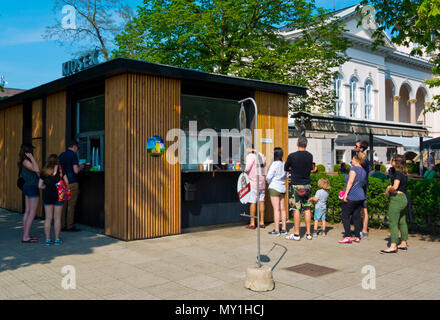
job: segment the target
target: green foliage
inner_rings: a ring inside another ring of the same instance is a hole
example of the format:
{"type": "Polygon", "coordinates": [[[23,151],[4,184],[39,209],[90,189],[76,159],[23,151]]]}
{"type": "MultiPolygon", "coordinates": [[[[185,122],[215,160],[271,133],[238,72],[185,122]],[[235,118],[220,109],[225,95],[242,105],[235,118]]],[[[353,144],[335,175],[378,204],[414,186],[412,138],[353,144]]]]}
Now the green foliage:
{"type": "Polygon", "coordinates": [[[321,164],[318,164],[317,167],[317,172],[320,173],[324,173],[326,170],[325,166],[321,164]]]}
{"type": "Polygon", "coordinates": [[[382,164],[380,166],[380,171],[384,173],[386,173],[386,166],[382,164]]]}
{"type": "MultiPolygon", "coordinates": [[[[335,164],[334,167],[334,172],[339,172],[339,171],[341,167],[341,165],[339,164],[335,164]]],[[[349,164],[346,164],[347,171],[348,171],[352,168],[351,167],[349,164]]]]}
{"type": "Polygon", "coordinates": [[[434,233],[440,222],[440,181],[436,180],[409,180],[408,187],[408,192],[410,196],[412,207],[412,212],[415,224],[420,227],[420,229],[428,230],[434,233]]]}
{"type": "MultiPolygon", "coordinates": [[[[376,40],[373,46],[384,45],[384,41],[383,30],[391,29],[391,41],[399,45],[409,46],[411,42],[417,44],[412,48],[411,55],[420,55],[426,54],[433,65],[432,71],[433,75],[440,75],[440,0],[406,0],[402,1],[392,0],[387,1],[379,0],[362,0],[360,5],[370,4],[374,6],[376,13],[376,20],[380,27],[374,31],[373,36],[376,40]]],[[[424,112],[434,112],[440,110],[440,95],[434,95],[434,101],[430,106],[425,108],[424,112]]],[[[430,80],[424,81],[431,88],[440,86],[440,77],[435,76],[430,80]]],[[[361,8],[359,6],[356,11],[360,12],[361,8]]]]}
{"type": "Polygon", "coordinates": [[[407,165],[408,173],[413,174],[417,174],[419,171],[419,165],[415,163],[407,163],[407,165]]]}
{"type": "MultiPolygon", "coordinates": [[[[435,232],[437,227],[440,223],[440,181],[436,180],[415,180],[409,179],[408,186],[408,191],[411,201],[411,216],[412,223],[420,229],[435,232]]],[[[384,228],[388,227],[387,220],[387,215],[389,200],[384,194],[387,186],[390,184],[390,179],[383,182],[379,179],[373,177],[369,177],[369,187],[367,199],[368,199],[369,226],[375,228],[384,228]]],[[[341,222],[341,206],[342,202],[338,197],[339,192],[345,188],[345,177],[340,175],[335,176],[323,174],[313,174],[311,177],[312,190],[313,196],[318,189],[316,184],[320,178],[327,178],[330,182],[331,187],[327,204],[327,220],[331,223],[337,223],[341,222]]]]}
{"type": "Polygon", "coordinates": [[[137,14],[125,27],[124,31],[115,37],[115,41],[118,49],[113,52],[113,57],[125,57],[205,71],[261,80],[278,82],[308,87],[308,95],[291,97],[294,111],[310,111],[312,107],[317,107],[324,112],[333,111],[335,95],[334,90],[324,90],[320,88],[331,88],[336,68],[349,60],[345,52],[349,45],[348,41],[343,35],[344,27],[338,21],[327,19],[329,11],[316,7],[313,1],[297,0],[144,0],[142,6],[138,6],[137,14]],[[287,40],[281,33],[289,30],[301,30],[298,35],[287,40]]]}

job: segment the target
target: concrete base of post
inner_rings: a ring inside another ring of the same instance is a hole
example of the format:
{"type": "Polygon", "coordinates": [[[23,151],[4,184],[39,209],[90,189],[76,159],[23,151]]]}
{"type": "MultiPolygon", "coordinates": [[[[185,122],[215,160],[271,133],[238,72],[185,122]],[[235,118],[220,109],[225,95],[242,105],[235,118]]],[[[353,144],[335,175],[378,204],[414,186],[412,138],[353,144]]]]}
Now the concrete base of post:
{"type": "Polygon", "coordinates": [[[274,289],[275,285],[272,274],[272,269],[267,266],[263,266],[260,268],[256,265],[247,268],[246,275],[245,284],[245,288],[255,291],[259,292],[270,291],[274,289]]]}

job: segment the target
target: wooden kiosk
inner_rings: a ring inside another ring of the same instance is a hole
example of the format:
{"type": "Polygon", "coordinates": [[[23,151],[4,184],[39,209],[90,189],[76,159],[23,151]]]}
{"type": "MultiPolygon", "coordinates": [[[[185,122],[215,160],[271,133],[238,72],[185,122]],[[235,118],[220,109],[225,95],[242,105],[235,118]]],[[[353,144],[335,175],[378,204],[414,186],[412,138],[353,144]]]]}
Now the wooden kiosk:
{"type": "MultiPolygon", "coordinates": [[[[220,126],[231,121],[229,114],[235,114],[233,103],[248,97],[255,98],[259,109],[258,122],[262,133],[259,148],[266,156],[270,165],[274,147],[283,147],[287,157],[288,145],[288,94],[306,94],[306,88],[213,74],[133,60],[118,58],[40,86],[0,101],[0,207],[19,212],[23,210],[22,192],[16,187],[18,154],[21,143],[30,141],[35,147],[35,156],[41,167],[48,154],[63,152],[71,139],[79,139],[81,146],[79,154],[80,161],[91,164],[93,170],[80,173],[80,195],[75,214],[76,222],[103,228],[106,235],[125,240],[143,239],[182,233],[182,228],[198,225],[227,224],[235,219],[216,219],[223,212],[232,213],[233,217],[238,217],[241,209],[235,206],[237,172],[200,172],[200,166],[183,168],[180,163],[169,163],[165,156],[151,157],[145,147],[150,136],[161,136],[168,146],[176,141],[165,141],[170,129],[182,129],[193,116],[209,125],[209,121],[213,121],[220,126]],[[201,192],[209,187],[214,188],[217,199],[199,196],[204,202],[185,203],[184,183],[188,181],[201,183],[197,189],[201,192]],[[202,212],[216,213],[198,220],[191,217],[202,212]]],[[[272,221],[269,204],[265,220],[272,221]]]]}

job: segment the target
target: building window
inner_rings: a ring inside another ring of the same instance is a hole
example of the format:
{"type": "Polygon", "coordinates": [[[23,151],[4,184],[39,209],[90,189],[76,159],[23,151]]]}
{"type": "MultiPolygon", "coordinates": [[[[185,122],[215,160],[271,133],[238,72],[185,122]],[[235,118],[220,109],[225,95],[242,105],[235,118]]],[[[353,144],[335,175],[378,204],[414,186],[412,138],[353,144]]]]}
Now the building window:
{"type": "Polygon", "coordinates": [[[344,158],[345,152],[344,150],[336,150],[336,163],[339,164],[343,162],[344,162],[344,158]]]}
{"type": "Polygon", "coordinates": [[[354,78],[352,78],[350,82],[350,117],[358,117],[358,81],[354,78]]]}
{"type": "Polygon", "coordinates": [[[335,102],[335,115],[340,116],[342,115],[343,108],[342,107],[343,102],[342,97],[342,79],[340,75],[337,75],[334,80],[334,84],[335,96],[336,97],[335,102]]]}
{"type": "Polygon", "coordinates": [[[104,96],[98,96],[96,97],[83,100],[77,102],[77,139],[81,145],[78,154],[80,163],[89,164],[93,171],[104,171],[104,156],[105,112],[105,101],[104,96]]]}
{"type": "Polygon", "coordinates": [[[371,81],[367,81],[365,87],[365,118],[368,119],[372,119],[373,102],[372,95],[372,85],[371,81]]]}

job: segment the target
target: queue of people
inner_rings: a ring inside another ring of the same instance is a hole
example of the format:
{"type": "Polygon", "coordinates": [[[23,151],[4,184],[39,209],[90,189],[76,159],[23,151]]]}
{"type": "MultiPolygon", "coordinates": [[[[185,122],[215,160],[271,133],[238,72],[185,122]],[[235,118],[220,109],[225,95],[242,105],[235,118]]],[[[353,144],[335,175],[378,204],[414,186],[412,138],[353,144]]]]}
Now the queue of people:
{"type": "Polygon", "coordinates": [[[66,151],[59,156],[55,154],[51,154],[46,161],[44,168],[40,170],[39,166],[33,155],[34,148],[31,144],[25,143],[21,145],[18,164],[19,170],[19,177],[17,183],[18,187],[21,188],[25,198],[25,208],[23,218],[23,228],[22,243],[38,243],[38,238],[30,235],[32,227],[38,208],[40,200],[40,190],[42,190],[42,198],[45,216],[44,226],[45,238],[45,244],[49,245],[53,244],[58,245],[63,243],[60,237],[61,230],[66,231],[79,231],[74,224],[74,210],[78,195],[79,190],[78,185],[77,175],[82,168],[79,164],[77,153],[79,149],[79,143],[74,140],[69,145],[66,151]],[[54,241],[52,241],[51,234],[52,221],[54,225],[54,241]]]}
{"type": "MultiPolygon", "coordinates": [[[[273,161],[265,175],[266,160],[262,153],[256,154],[255,149],[248,149],[245,172],[249,174],[252,195],[250,211],[251,216],[255,216],[257,202],[260,207],[260,227],[264,228],[264,202],[266,182],[268,183],[268,190],[274,211],[274,229],[267,234],[275,236],[286,235],[287,240],[300,240],[301,213],[303,213],[306,228],[305,239],[310,240],[319,235],[326,236],[326,221],[327,201],[331,187],[329,180],[325,178],[319,179],[317,192],[312,196],[310,177],[316,167],[313,162],[313,155],[307,151],[307,138],[299,137],[297,143],[298,150],[288,155],[283,163],[283,151],[280,147],[274,149],[273,161]],[[286,223],[288,217],[284,202],[286,190],[285,183],[289,175],[289,203],[293,208],[293,217],[294,221],[293,232],[288,235],[286,223]],[[311,228],[311,211],[314,202],[315,204],[313,234],[311,228]],[[259,197],[257,200],[257,190],[256,179],[259,174],[259,197]],[[319,231],[320,221],[322,226],[319,231]],[[259,168],[257,168],[257,156],[259,168]]],[[[367,141],[357,141],[354,147],[354,153],[350,163],[351,168],[344,167],[345,179],[345,187],[340,193],[343,225],[344,229],[343,238],[337,243],[342,244],[360,243],[361,239],[368,237],[368,212],[367,207],[368,181],[370,166],[366,153],[369,146],[367,141]],[[350,230],[352,222],[354,226],[354,231],[350,230]]],[[[379,252],[385,254],[396,253],[400,250],[407,250],[408,230],[406,219],[408,200],[406,189],[408,179],[405,158],[401,155],[395,155],[391,162],[391,184],[386,190],[385,195],[390,198],[388,213],[391,236],[390,247],[379,252]],[[399,240],[399,230],[401,235],[399,240]]],[[[380,164],[376,163],[372,175],[379,178],[380,164]]],[[[251,218],[247,228],[255,229],[255,218],[251,218]]]]}

